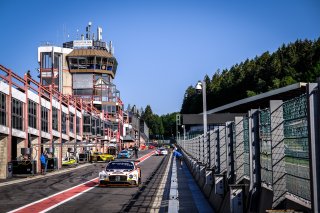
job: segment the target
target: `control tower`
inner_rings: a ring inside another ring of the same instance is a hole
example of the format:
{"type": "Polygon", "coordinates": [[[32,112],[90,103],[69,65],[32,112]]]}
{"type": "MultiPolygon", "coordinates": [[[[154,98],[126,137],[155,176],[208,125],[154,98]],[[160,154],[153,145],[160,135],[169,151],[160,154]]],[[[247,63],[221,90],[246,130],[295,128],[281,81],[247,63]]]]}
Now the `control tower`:
{"type": "MultiPolygon", "coordinates": [[[[82,34],[74,40],[63,43],[62,47],[54,46],[48,44],[38,47],[38,60],[40,67],[40,77],[42,85],[46,87],[51,87],[66,95],[71,95],[93,105],[95,107],[106,114],[110,120],[109,127],[115,135],[112,139],[118,142],[122,139],[123,123],[123,104],[120,98],[120,92],[113,83],[116,74],[118,62],[114,56],[114,48],[111,40],[109,43],[102,41],[102,27],[97,27],[96,35],[91,31],[92,23],[89,21],[84,34],[82,34]]],[[[88,121],[90,127],[94,121],[83,118],[88,121]]]]}

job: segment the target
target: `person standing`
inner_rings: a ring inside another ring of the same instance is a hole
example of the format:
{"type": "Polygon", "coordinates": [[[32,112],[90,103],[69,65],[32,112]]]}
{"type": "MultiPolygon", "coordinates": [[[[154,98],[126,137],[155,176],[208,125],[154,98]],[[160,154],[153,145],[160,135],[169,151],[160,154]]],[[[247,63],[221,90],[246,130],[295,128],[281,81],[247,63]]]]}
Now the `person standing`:
{"type": "Polygon", "coordinates": [[[40,157],[41,167],[41,174],[44,175],[46,174],[47,166],[47,157],[45,152],[43,152],[40,157]]]}
{"type": "Polygon", "coordinates": [[[134,148],[135,157],[137,160],[138,156],[138,147],[136,145],[134,148]]]}
{"type": "Polygon", "coordinates": [[[176,157],[177,160],[179,160],[180,168],[181,169],[183,165],[183,156],[177,149],[173,152],[173,156],[176,157]]]}

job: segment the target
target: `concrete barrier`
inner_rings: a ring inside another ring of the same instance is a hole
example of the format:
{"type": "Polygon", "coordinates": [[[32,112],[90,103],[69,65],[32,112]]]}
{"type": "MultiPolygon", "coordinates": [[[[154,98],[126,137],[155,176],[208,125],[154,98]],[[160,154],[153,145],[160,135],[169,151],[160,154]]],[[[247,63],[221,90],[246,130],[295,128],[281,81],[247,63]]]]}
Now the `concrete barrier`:
{"type": "Polygon", "coordinates": [[[206,175],[205,173],[206,181],[204,185],[203,190],[203,191],[206,197],[209,198],[210,196],[211,190],[212,192],[213,185],[212,170],[206,170],[206,175]]]}
{"type": "Polygon", "coordinates": [[[206,169],[205,165],[201,164],[203,165],[200,165],[199,172],[199,178],[198,183],[201,189],[203,189],[204,186],[206,181],[206,169]]]}

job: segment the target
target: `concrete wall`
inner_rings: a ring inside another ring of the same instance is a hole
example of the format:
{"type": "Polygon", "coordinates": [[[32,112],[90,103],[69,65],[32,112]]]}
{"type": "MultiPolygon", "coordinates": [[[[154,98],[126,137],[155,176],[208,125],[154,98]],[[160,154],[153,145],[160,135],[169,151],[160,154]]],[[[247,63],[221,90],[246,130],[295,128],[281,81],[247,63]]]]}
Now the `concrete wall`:
{"type": "Polygon", "coordinates": [[[32,151],[31,158],[32,160],[36,160],[37,162],[37,171],[41,171],[40,157],[41,155],[41,149],[39,145],[39,139],[40,138],[36,137],[32,139],[31,140],[32,151]]]}
{"type": "Polygon", "coordinates": [[[1,136],[0,141],[0,179],[6,179],[8,175],[7,160],[7,156],[8,158],[7,152],[8,136],[2,137],[4,136],[1,136]]]}

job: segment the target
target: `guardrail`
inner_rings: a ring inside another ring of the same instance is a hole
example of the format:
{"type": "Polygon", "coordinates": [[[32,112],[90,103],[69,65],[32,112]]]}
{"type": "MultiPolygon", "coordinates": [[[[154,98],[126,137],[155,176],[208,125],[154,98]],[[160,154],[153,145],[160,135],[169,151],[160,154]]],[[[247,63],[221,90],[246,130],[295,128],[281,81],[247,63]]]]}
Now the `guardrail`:
{"type": "Polygon", "coordinates": [[[179,140],[178,143],[182,150],[189,166],[207,196],[211,200],[216,212],[264,212],[270,209],[286,209],[288,205],[307,212],[318,212],[319,198],[318,194],[319,184],[319,113],[319,92],[317,84],[309,84],[307,93],[285,102],[278,100],[270,100],[270,107],[265,109],[250,109],[245,117],[236,117],[231,121],[216,126],[207,133],[206,142],[203,135],[186,140],[179,140]]]}

